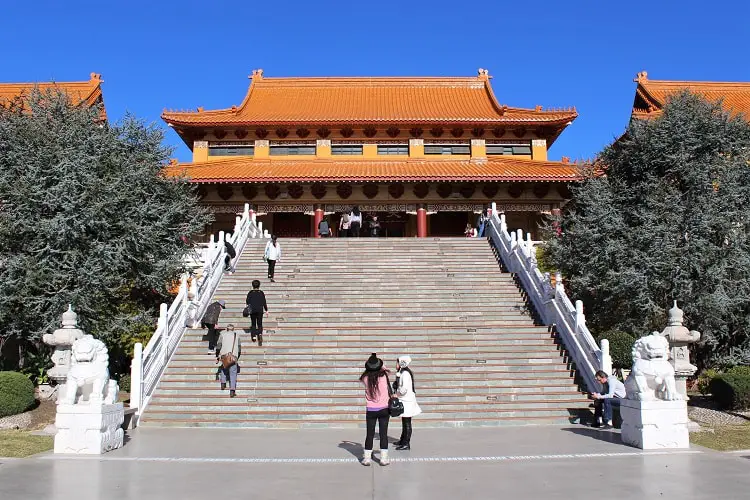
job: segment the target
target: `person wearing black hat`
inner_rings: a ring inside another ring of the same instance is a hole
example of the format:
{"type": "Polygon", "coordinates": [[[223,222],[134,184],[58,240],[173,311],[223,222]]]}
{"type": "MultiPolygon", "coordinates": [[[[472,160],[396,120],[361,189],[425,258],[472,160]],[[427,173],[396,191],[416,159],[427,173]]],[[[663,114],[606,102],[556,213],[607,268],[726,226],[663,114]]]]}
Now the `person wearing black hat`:
{"type": "Polygon", "coordinates": [[[360,378],[365,388],[366,410],[366,423],[367,431],[364,450],[364,455],[361,461],[362,465],[369,466],[371,463],[375,430],[377,423],[380,439],[380,465],[385,466],[391,464],[388,455],[388,426],[390,415],[389,410],[390,390],[390,383],[388,377],[388,372],[385,368],[382,360],[378,358],[376,353],[372,353],[365,364],[365,369],[360,378]]]}

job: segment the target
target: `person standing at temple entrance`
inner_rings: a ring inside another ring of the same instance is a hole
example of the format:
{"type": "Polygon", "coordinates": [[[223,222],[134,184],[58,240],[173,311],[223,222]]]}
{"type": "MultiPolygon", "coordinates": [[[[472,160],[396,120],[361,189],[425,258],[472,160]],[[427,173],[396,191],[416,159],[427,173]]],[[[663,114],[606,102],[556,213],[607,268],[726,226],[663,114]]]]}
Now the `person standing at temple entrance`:
{"type": "Polygon", "coordinates": [[[377,215],[373,215],[369,225],[370,235],[372,237],[379,237],[381,226],[377,215]]]}
{"type": "Polygon", "coordinates": [[[350,228],[350,218],[349,213],[343,213],[340,219],[338,237],[348,237],[350,228]]]}
{"type": "Polygon", "coordinates": [[[489,221],[489,218],[487,213],[487,209],[484,209],[477,219],[476,225],[477,233],[477,237],[484,237],[486,225],[489,221]]]}
{"type": "Polygon", "coordinates": [[[268,277],[271,282],[275,282],[274,276],[276,263],[281,259],[281,249],[280,245],[277,241],[277,236],[272,234],[271,239],[267,244],[265,249],[264,258],[268,265],[268,277]]]}
{"type": "Polygon", "coordinates": [[[360,237],[360,230],[362,226],[362,215],[360,211],[358,206],[354,206],[349,218],[350,220],[350,224],[349,235],[352,237],[360,237]]]}
{"type": "Polygon", "coordinates": [[[330,237],[331,235],[331,229],[327,217],[325,217],[319,222],[318,227],[318,231],[320,236],[323,237],[330,237]]]}

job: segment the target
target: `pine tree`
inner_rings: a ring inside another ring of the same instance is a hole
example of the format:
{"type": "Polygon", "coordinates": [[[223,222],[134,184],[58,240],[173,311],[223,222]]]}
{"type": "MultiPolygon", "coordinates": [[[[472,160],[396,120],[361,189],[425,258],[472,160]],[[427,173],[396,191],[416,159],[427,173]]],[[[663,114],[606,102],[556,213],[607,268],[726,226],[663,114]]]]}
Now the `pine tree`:
{"type": "Polygon", "coordinates": [[[76,310],[83,328],[114,346],[126,334],[152,323],[158,303],[167,299],[168,289],[184,270],[183,258],[190,249],[185,237],[201,232],[209,219],[188,182],[161,175],[171,151],[162,145],[163,131],[129,116],[113,126],[100,120],[99,109],[73,105],[65,94],[34,91],[24,106],[0,106],[0,353],[9,338],[22,350],[39,343],[41,335],[58,327],[60,316],[70,302],[76,310]]]}
{"type": "Polygon", "coordinates": [[[686,312],[686,325],[703,333],[698,352],[701,364],[730,364],[750,361],[750,124],[740,116],[732,116],[720,106],[686,91],[671,98],[658,118],[649,121],[633,120],[624,136],[602,152],[598,163],[605,175],[590,173],[582,183],[573,187],[572,201],[557,220],[552,221],[548,251],[554,263],[562,272],[574,297],[583,299],[591,326],[602,331],[616,328],[638,336],[662,329],[674,298],[686,312]]]}

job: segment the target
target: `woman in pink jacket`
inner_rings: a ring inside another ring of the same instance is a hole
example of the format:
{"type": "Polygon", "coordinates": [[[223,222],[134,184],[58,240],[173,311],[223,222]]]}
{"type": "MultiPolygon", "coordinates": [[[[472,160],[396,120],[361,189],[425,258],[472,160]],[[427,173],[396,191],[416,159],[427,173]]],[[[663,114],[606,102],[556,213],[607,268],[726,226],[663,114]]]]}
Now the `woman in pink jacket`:
{"type": "Polygon", "coordinates": [[[376,353],[372,353],[365,364],[365,370],[359,379],[365,387],[366,411],[366,422],[367,430],[364,454],[361,464],[367,466],[371,465],[375,427],[377,422],[380,438],[380,465],[385,466],[390,464],[388,456],[388,438],[387,434],[390,415],[389,411],[390,387],[388,372],[384,367],[383,361],[377,357],[376,353]]]}

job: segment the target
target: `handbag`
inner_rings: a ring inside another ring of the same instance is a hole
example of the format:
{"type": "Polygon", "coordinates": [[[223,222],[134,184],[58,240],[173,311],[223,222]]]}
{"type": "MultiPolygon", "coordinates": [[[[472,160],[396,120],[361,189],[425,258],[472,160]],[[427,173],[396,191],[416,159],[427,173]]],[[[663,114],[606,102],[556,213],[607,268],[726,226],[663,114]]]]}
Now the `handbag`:
{"type": "Polygon", "coordinates": [[[235,331],[232,347],[232,351],[221,356],[221,361],[223,369],[227,369],[231,366],[237,362],[237,358],[233,352],[234,345],[236,342],[236,338],[237,334],[235,331]]]}
{"type": "Polygon", "coordinates": [[[248,317],[249,317],[251,313],[250,309],[250,305],[248,305],[243,309],[242,314],[242,316],[247,318],[248,317]]]}
{"type": "MultiPolygon", "coordinates": [[[[390,416],[395,417],[401,416],[405,411],[403,403],[397,398],[390,397],[389,401],[389,405],[388,407],[390,416]]],[[[389,392],[389,396],[393,396],[394,391],[386,374],[389,392]]]]}

